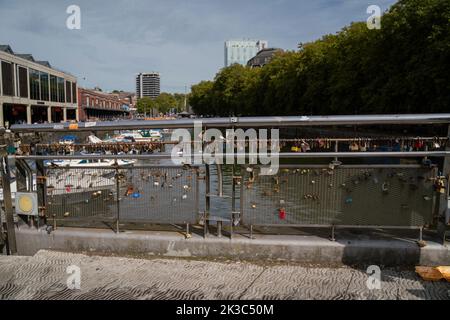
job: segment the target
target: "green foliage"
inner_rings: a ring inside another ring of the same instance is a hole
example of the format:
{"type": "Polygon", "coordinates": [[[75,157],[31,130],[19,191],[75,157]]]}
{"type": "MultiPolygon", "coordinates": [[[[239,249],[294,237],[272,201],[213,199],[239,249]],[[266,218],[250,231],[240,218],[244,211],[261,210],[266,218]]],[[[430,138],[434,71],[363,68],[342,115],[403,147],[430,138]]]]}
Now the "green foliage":
{"type": "Polygon", "coordinates": [[[176,103],[176,102],[172,95],[168,93],[166,93],[162,92],[154,101],[156,108],[159,112],[164,114],[168,112],[170,108],[174,108],[176,103]]]}
{"type": "Polygon", "coordinates": [[[198,114],[205,115],[213,115],[217,112],[213,108],[213,100],[212,93],[213,81],[203,81],[191,87],[191,94],[189,98],[189,103],[194,107],[194,111],[198,114]]]}
{"type": "Polygon", "coordinates": [[[144,97],[139,99],[138,98],[137,104],[136,106],[139,113],[144,114],[150,113],[152,110],[152,109],[156,107],[155,102],[154,100],[149,97],[144,97]]]}
{"type": "Polygon", "coordinates": [[[186,111],[185,108],[185,95],[186,97],[186,105],[188,100],[189,94],[185,94],[175,93],[174,92],[173,97],[175,100],[175,107],[178,113],[179,112],[186,111]]]}
{"type": "Polygon", "coordinates": [[[402,113],[447,112],[450,101],[450,0],[400,0],[382,17],[381,30],[369,30],[365,22],[354,23],[333,35],[327,35],[312,43],[300,44],[298,51],[279,54],[268,64],[262,68],[256,69],[235,65],[223,69],[218,73],[213,81],[205,81],[193,86],[189,101],[197,114],[225,116],[232,115],[270,115],[402,113]]]}
{"type": "Polygon", "coordinates": [[[167,113],[171,108],[175,108],[179,112],[184,110],[184,105],[185,95],[177,93],[173,94],[163,92],[159,96],[154,99],[147,97],[142,98],[138,99],[137,106],[138,112],[143,114],[145,113],[149,114],[153,110],[163,114],[167,113]]]}

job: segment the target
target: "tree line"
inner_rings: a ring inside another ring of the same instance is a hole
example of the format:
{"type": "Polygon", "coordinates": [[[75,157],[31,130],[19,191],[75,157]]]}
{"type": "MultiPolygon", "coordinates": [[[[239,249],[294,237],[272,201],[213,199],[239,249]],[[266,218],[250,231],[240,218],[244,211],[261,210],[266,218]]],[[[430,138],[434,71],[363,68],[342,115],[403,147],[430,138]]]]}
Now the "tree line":
{"type": "Polygon", "coordinates": [[[366,22],[353,23],[335,34],[327,35],[316,41],[299,45],[299,50],[279,53],[268,64],[261,68],[250,68],[236,64],[220,70],[212,81],[203,81],[191,87],[189,102],[197,114],[205,116],[284,115],[303,115],[397,113],[414,113],[449,112],[450,108],[450,0],[399,0],[381,18],[381,29],[368,29],[366,22]]]}
{"type": "Polygon", "coordinates": [[[137,104],[137,109],[139,113],[144,114],[150,114],[156,112],[163,114],[167,113],[170,109],[174,108],[177,112],[184,111],[185,95],[180,93],[174,93],[174,94],[163,92],[157,97],[153,99],[149,97],[145,97],[138,99],[137,104]]]}

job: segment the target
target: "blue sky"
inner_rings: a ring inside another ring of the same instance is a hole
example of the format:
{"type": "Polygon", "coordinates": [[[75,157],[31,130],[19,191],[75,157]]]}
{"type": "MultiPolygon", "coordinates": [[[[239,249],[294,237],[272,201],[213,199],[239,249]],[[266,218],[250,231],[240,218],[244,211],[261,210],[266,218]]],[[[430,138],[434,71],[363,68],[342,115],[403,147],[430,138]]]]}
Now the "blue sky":
{"type": "Polygon", "coordinates": [[[162,92],[184,92],[184,85],[189,86],[202,80],[212,79],[218,70],[223,67],[224,41],[228,39],[247,38],[269,40],[269,46],[295,50],[298,43],[318,39],[324,34],[336,32],[353,21],[365,21],[369,15],[365,12],[369,5],[379,5],[383,11],[387,10],[396,0],[202,0],[117,0],[113,1],[101,0],[38,0],[0,0],[0,44],[9,44],[16,53],[32,53],[37,60],[47,60],[57,68],[68,71],[78,77],[80,85],[89,87],[98,86],[105,90],[117,89],[134,91],[134,77],[137,72],[156,71],[161,73],[162,92]],[[73,3],[81,8],[81,30],[70,30],[66,28],[66,8],[73,3]]]}

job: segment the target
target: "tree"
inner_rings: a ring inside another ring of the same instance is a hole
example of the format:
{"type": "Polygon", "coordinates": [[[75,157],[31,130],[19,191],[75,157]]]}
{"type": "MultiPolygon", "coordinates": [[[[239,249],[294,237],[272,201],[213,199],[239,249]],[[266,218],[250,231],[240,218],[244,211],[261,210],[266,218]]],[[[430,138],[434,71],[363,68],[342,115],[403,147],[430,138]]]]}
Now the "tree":
{"type": "Polygon", "coordinates": [[[168,112],[170,108],[174,108],[176,105],[176,101],[172,94],[163,92],[156,98],[155,98],[154,102],[155,106],[158,111],[159,112],[164,114],[168,112]]]}
{"type": "Polygon", "coordinates": [[[189,97],[189,103],[192,107],[195,113],[202,115],[214,115],[216,112],[212,108],[212,95],[213,81],[203,81],[191,87],[191,93],[189,97]]]}
{"type": "Polygon", "coordinates": [[[299,43],[298,51],[279,54],[266,65],[258,70],[238,65],[233,65],[219,71],[213,81],[203,81],[193,86],[189,101],[197,114],[222,116],[237,115],[276,115],[386,113],[447,112],[450,96],[450,0],[400,0],[382,16],[381,30],[369,30],[365,22],[352,23],[336,34],[323,36],[320,40],[309,43],[299,43]]]}
{"type": "Polygon", "coordinates": [[[154,100],[149,97],[145,97],[138,99],[137,104],[136,106],[139,113],[144,114],[150,113],[156,105],[154,100]]]}
{"type": "Polygon", "coordinates": [[[175,93],[174,92],[173,96],[176,102],[175,109],[176,107],[177,112],[187,111],[185,107],[185,98],[186,100],[186,105],[189,100],[189,94],[175,93]]]}

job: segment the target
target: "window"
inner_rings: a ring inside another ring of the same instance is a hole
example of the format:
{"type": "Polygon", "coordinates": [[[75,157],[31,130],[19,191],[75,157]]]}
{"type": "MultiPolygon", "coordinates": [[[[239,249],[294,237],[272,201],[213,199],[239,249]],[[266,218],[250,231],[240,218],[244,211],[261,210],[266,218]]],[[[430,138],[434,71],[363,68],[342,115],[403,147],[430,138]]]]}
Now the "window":
{"type": "Polygon", "coordinates": [[[1,62],[2,74],[3,95],[8,96],[13,96],[14,94],[14,89],[13,72],[13,68],[12,63],[11,63],[3,61],[1,62]]]}
{"type": "Polygon", "coordinates": [[[72,99],[73,103],[77,103],[77,87],[75,82],[73,83],[72,84],[72,99]]]}
{"type": "Polygon", "coordinates": [[[70,81],[66,81],[66,101],[67,103],[71,103],[72,101],[72,95],[71,93],[72,89],[72,85],[70,81]]]}
{"type": "Polygon", "coordinates": [[[30,94],[30,99],[35,100],[40,100],[40,75],[39,71],[33,69],[29,69],[29,74],[30,94]]]}
{"type": "Polygon", "coordinates": [[[57,77],[53,75],[50,75],[50,89],[51,101],[53,102],[57,102],[58,100],[58,92],[57,81],[57,77]]]}
{"type": "Polygon", "coordinates": [[[63,78],[59,78],[58,76],[57,80],[58,90],[58,102],[64,103],[65,101],[65,95],[64,80],[63,78]]]}
{"type": "Polygon", "coordinates": [[[19,66],[18,69],[18,73],[19,79],[18,77],[19,87],[20,97],[24,98],[28,98],[28,84],[27,77],[28,73],[26,68],[24,67],[19,66]]]}
{"type": "Polygon", "coordinates": [[[41,96],[41,100],[45,101],[49,101],[49,75],[48,73],[40,72],[40,82],[41,96]]]}

